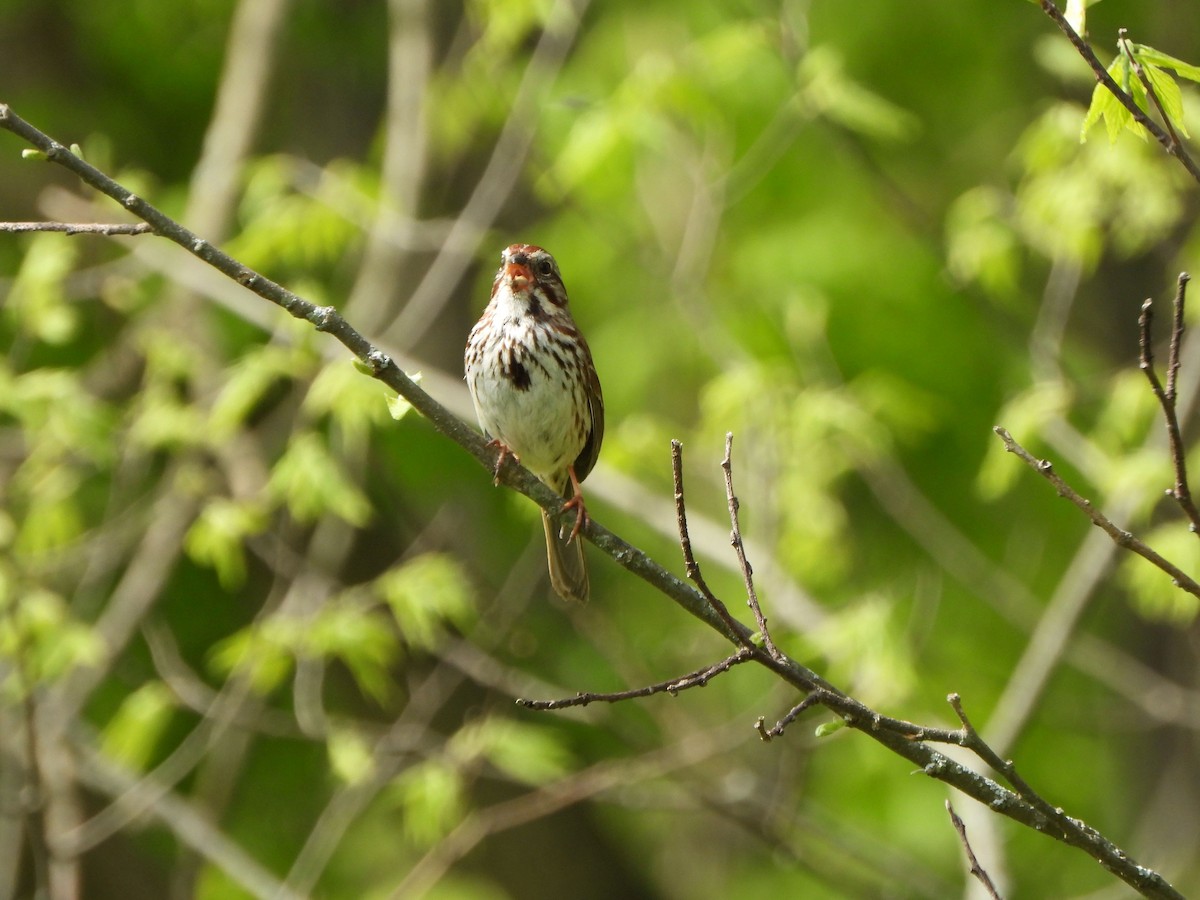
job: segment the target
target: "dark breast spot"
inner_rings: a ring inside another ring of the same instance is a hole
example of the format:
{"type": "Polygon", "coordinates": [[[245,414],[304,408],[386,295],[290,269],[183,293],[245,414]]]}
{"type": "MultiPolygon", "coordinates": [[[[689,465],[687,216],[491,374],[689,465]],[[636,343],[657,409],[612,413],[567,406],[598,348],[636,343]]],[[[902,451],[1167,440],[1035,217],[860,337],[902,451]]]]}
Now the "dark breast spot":
{"type": "Polygon", "coordinates": [[[530,388],[531,382],[530,376],[524,365],[520,361],[513,360],[508,367],[507,374],[514,388],[520,391],[526,391],[530,388]]]}

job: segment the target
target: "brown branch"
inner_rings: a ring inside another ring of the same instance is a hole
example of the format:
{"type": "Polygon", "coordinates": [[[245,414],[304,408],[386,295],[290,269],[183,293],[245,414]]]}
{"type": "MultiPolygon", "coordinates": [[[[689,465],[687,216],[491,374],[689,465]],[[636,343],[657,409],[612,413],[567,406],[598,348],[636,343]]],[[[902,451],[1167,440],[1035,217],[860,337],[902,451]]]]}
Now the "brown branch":
{"type": "Polygon", "coordinates": [[[1092,70],[1095,76],[1131,114],[1135,121],[1142,125],[1169,154],[1177,158],[1192,177],[1200,184],[1200,168],[1179,143],[1172,142],[1171,136],[1143,111],[1132,98],[1114,81],[1089,45],[1073,28],[1052,0],[1040,0],[1041,8],[1059,27],[1092,70]]]}
{"type": "Polygon", "coordinates": [[[980,881],[989,896],[995,900],[1001,900],[1001,896],[995,886],[987,872],[980,865],[967,836],[965,824],[955,811],[950,801],[946,799],[945,806],[962,844],[969,863],[969,873],[980,881]]]}
{"type": "Polygon", "coordinates": [[[593,702],[619,702],[664,693],[675,695],[690,688],[706,686],[711,678],[753,658],[756,647],[743,647],[725,659],[684,676],[639,688],[609,693],[582,692],[573,697],[553,700],[534,700],[519,698],[515,701],[518,705],[531,710],[554,710],[587,705],[593,702]]]}
{"type": "Polygon", "coordinates": [[[1177,414],[1175,383],[1179,365],[1179,347],[1184,326],[1183,313],[1187,284],[1190,277],[1187,273],[1180,273],[1175,301],[1172,331],[1168,360],[1166,388],[1161,382],[1154,368],[1151,335],[1152,315],[1152,301],[1149,297],[1143,304],[1139,320],[1139,367],[1146,376],[1163,413],[1175,478],[1174,487],[1167,493],[1175,499],[1188,518],[1193,532],[1200,533],[1200,514],[1191,495],[1186,468],[1186,453],[1177,414]]]}
{"type": "Polygon", "coordinates": [[[1080,495],[1055,472],[1050,461],[1037,459],[1012,438],[1011,434],[1000,425],[993,429],[1003,442],[1007,451],[1013,453],[1052,484],[1059,495],[1070,501],[1087,515],[1093,524],[1105,531],[1116,544],[1141,556],[1170,576],[1176,586],[1200,598],[1200,584],[1172,563],[1167,560],[1130,532],[1119,528],[1089,501],[1080,495]]]}
{"type": "Polygon", "coordinates": [[[754,616],[765,647],[772,658],[776,660],[782,660],[783,656],[774,643],[767,626],[767,621],[761,609],[753,581],[753,571],[747,559],[740,530],[738,511],[740,504],[733,490],[732,477],[731,451],[733,435],[730,431],[726,434],[725,447],[725,455],[721,463],[724,476],[731,526],[730,542],[735,551],[743,576],[747,597],[747,602],[754,616]]]}
{"type": "MultiPolygon", "coordinates": [[[[1123,881],[1147,897],[1182,898],[1159,873],[1137,864],[1127,853],[1083,823],[1070,818],[1050,819],[1039,807],[933,749],[928,742],[942,738],[942,729],[928,729],[887,718],[843,693],[797,660],[756,649],[751,655],[744,642],[751,632],[739,623],[721,618],[706,598],[640,551],[591,519],[581,533],[608,556],[745,651],[750,657],[805,694],[819,692],[819,703],[839,715],[846,724],[919,767],[923,773],[953,787],[1003,815],[1037,831],[1053,833],[1065,843],[1083,850],[1123,881]]],[[[483,437],[463,423],[409,379],[388,355],[376,348],[331,307],[319,307],[253,271],[187,229],[74,154],[0,103],[0,127],[20,137],[149,224],[154,230],[255,293],[336,338],[356,356],[376,378],[401,395],[441,433],[460,445],[490,471],[493,459],[483,437]]],[[[553,513],[561,507],[561,498],[523,468],[510,467],[502,473],[505,482],[553,513]]],[[[730,505],[736,514],[736,497],[730,505]]],[[[750,577],[748,564],[743,573],[750,577]]]]}
{"type": "Polygon", "coordinates": [[[153,234],[153,228],[145,222],[135,223],[69,223],[44,221],[42,222],[0,222],[0,233],[28,233],[49,232],[62,233],[68,235],[88,234],[106,236],[153,234]]]}

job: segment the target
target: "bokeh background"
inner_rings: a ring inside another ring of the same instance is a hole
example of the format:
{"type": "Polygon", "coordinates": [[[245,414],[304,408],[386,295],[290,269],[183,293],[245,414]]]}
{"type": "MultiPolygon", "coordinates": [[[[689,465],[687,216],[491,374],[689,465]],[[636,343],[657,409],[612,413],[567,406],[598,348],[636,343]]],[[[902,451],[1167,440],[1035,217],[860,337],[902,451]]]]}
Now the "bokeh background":
{"type": "MultiPolygon", "coordinates": [[[[1153,143],[1079,132],[1093,77],[1037,4],[975,0],[936,5],[818,0],[180,0],[0,1],[0,100],[207,238],[314,302],[332,304],[466,419],[460,354],[505,244],[532,241],[555,253],[603,381],[609,429],[587,496],[593,516],[683,575],[671,501],[669,439],[683,440],[693,543],[711,586],[744,616],[719,465],[729,431],[744,533],[777,644],[888,715],[953,727],[945,696],[956,690],[979,728],[1046,798],[1096,827],[1185,892],[1200,892],[1200,693],[1195,599],[1113,544],[997,442],[1000,423],[1115,518],[1191,573],[1200,570],[1197,542],[1163,492],[1173,480],[1156,406],[1137,365],[1137,311],[1154,296],[1161,345],[1177,273],[1197,266],[1196,185],[1153,143]]],[[[0,897],[30,897],[42,868],[52,897],[596,898],[931,897],[970,895],[962,848],[944,811],[945,789],[859,734],[815,735],[816,713],[767,745],[754,734],[800,699],[766,673],[741,666],[698,691],[556,713],[522,711],[512,700],[634,687],[682,675],[727,654],[719,638],[593,550],[591,605],[567,608],[548,590],[537,512],[413,414],[392,418],[383,387],[356,371],[342,348],[156,239],[0,234],[0,651],[3,668],[0,897]]],[[[1012,897],[1127,897],[1089,857],[953,797],[982,863],[1012,897]]],[[[120,222],[123,212],[0,133],[0,219],[120,222]]],[[[1185,0],[1107,0],[1089,9],[1088,30],[1106,63],[1124,26],[1135,40],[1200,64],[1200,23],[1185,0]]],[[[1179,382],[1186,437],[1192,438],[1200,347],[1187,340],[1179,382]]]]}

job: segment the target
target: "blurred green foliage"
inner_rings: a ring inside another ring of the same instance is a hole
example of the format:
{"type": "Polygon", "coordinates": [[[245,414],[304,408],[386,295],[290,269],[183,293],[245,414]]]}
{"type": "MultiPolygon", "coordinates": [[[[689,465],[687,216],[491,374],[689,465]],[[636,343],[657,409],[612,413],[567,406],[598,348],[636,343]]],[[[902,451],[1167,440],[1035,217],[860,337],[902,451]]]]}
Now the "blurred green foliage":
{"type": "MultiPolygon", "coordinates": [[[[290,4],[275,46],[270,89],[224,211],[225,248],[251,267],[360,322],[443,402],[468,417],[460,355],[504,244],[528,239],[554,252],[603,380],[608,424],[600,469],[587,486],[592,515],[682,574],[672,515],[668,440],[682,439],[692,536],[709,584],[746,620],[719,464],[728,431],[743,530],[776,643],[882,712],[936,725],[954,722],[943,698],[956,690],[985,735],[1054,599],[1096,575],[1085,612],[1006,750],[1034,786],[1189,892],[1200,889],[1195,849],[1196,602],[1139,557],[1081,557],[1091,525],[995,441],[997,423],[1185,570],[1198,570],[1197,540],[1162,491],[1173,483],[1157,406],[1137,366],[1137,314],[1146,295],[1157,300],[1156,345],[1165,345],[1175,274],[1196,265],[1195,183],[1106,96],[1037,6],[970,0],[918,15],[909,4],[815,0],[618,0],[589,4],[581,24],[556,0],[290,4]],[[436,284],[424,279],[475,191],[516,106],[529,153],[508,161],[519,175],[436,284]],[[389,15],[408,23],[399,38],[427,42],[429,66],[409,129],[386,129],[389,15]],[[419,342],[389,324],[419,290],[438,295],[419,342]],[[541,55],[545,35],[570,43],[561,67],[541,55]],[[389,195],[406,164],[415,178],[408,196],[389,195]]],[[[591,550],[592,605],[566,609],[548,592],[537,513],[352,365],[334,342],[235,287],[204,280],[181,251],[150,238],[0,235],[0,662],[6,759],[20,760],[30,698],[47,711],[46,752],[84,760],[93,748],[136,779],[148,772],[214,828],[199,851],[156,809],[84,853],[85,897],[269,895],[258,875],[320,897],[557,897],[946,896],[963,892],[963,852],[944,813],[941,787],[827,716],[807,715],[767,746],[753,733],[798,701],[767,673],[740,665],[698,691],[564,713],[530,713],[511,700],[636,687],[692,672],[729,652],[713,635],[591,550]]],[[[228,49],[233,0],[69,2],[0,4],[0,101],[177,217],[213,185],[196,174],[228,49]]],[[[1131,62],[1144,66],[1180,135],[1193,130],[1200,28],[1180,0],[1151,5],[1109,0],[1086,10],[1097,53],[1145,105],[1131,62]],[[1115,56],[1117,26],[1139,42],[1115,56]]],[[[1057,897],[1114,888],[1087,856],[998,819],[971,821],[1008,896],[1057,897]]],[[[5,219],[117,220],[121,212],[0,134],[0,203],[5,219]]],[[[82,765],[52,768],[47,800],[69,826],[114,798],[82,765]]],[[[29,859],[0,880],[0,897],[32,890],[29,859]]],[[[1200,367],[1188,343],[1179,380],[1190,412],[1200,367]]]]}

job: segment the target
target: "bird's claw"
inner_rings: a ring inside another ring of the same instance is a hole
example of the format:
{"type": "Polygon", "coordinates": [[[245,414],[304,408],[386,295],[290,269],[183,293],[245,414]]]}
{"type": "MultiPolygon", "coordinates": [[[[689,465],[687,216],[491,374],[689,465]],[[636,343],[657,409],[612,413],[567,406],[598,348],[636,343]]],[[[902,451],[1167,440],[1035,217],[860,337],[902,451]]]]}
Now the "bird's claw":
{"type": "Polygon", "coordinates": [[[575,474],[573,467],[567,469],[574,492],[572,497],[564,502],[560,514],[566,514],[570,509],[575,509],[577,513],[574,525],[571,530],[566,542],[568,544],[575,540],[584,526],[588,523],[589,517],[583,497],[580,484],[575,474]]]}
{"type": "Polygon", "coordinates": [[[488,442],[486,446],[497,449],[498,453],[493,470],[493,486],[499,486],[500,482],[500,474],[506,459],[510,457],[519,462],[519,458],[508,446],[498,439],[493,439],[488,442]]]}

